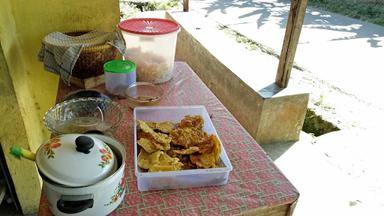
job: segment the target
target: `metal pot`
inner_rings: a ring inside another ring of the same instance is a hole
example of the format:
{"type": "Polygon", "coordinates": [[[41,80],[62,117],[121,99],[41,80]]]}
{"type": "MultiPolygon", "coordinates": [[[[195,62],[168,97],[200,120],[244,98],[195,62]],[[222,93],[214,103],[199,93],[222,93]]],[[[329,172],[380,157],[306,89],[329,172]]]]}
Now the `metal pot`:
{"type": "MultiPolygon", "coordinates": [[[[126,156],[124,147],[116,140],[107,136],[95,134],[66,134],[53,139],[39,148],[36,154],[36,161],[38,168],[43,180],[43,191],[48,199],[49,207],[54,215],[106,215],[116,209],[123,199],[125,192],[125,184],[124,173],[126,156]],[[93,147],[89,148],[90,140],[94,141],[93,147]],[[68,153],[70,148],[75,148],[72,153],[68,153]],[[104,171],[95,171],[94,166],[104,171]],[[52,155],[57,164],[51,162],[52,155]],[[80,138],[89,141],[78,141],[80,138]],[[60,164],[63,160],[67,163],[60,164]],[[78,144],[82,142],[87,144],[78,144]]],[[[34,154],[22,149],[18,155],[14,153],[16,149],[13,149],[13,154],[31,159],[35,156],[34,154]]]]}

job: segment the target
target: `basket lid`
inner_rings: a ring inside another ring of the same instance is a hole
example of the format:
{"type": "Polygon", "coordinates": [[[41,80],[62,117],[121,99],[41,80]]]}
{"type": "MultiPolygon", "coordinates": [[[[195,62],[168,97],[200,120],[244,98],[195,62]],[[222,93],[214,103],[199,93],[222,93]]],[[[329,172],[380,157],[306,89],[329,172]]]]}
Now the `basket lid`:
{"type": "Polygon", "coordinates": [[[43,40],[43,43],[48,44],[52,46],[61,47],[82,46],[89,47],[97,45],[103,45],[112,38],[114,37],[114,34],[109,32],[91,31],[90,32],[75,32],[67,33],[57,32],[53,32],[45,36],[43,40]],[[75,36],[77,33],[80,35],[75,36]],[[69,35],[74,35],[72,36],[69,35]]]}
{"type": "Polygon", "coordinates": [[[104,71],[112,73],[131,73],[136,71],[136,65],[134,62],[127,60],[113,60],[106,62],[103,67],[104,71]]]}
{"type": "Polygon", "coordinates": [[[128,32],[137,34],[150,35],[160,35],[175,32],[179,30],[180,26],[175,22],[167,19],[153,18],[133,18],[135,19],[130,19],[120,22],[118,26],[122,30],[128,32]]]}

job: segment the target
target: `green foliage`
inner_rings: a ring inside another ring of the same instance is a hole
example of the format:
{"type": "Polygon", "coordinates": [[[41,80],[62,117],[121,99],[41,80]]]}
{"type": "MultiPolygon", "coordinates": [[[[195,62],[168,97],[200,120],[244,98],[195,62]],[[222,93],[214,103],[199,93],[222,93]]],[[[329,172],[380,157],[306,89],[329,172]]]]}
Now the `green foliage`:
{"type": "Polygon", "coordinates": [[[134,5],[129,2],[125,2],[121,1],[120,4],[120,18],[123,19],[128,19],[136,16],[140,11],[141,10],[134,5]]]}
{"type": "Polygon", "coordinates": [[[139,12],[144,11],[167,10],[176,8],[181,5],[179,5],[179,0],[169,0],[160,2],[158,1],[153,0],[148,2],[149,1],[138,1],[124,0],[120,0],[120,10],[121,8],[120,16],[122,19],[126,19],[134,17],[139,13],[139,12]]]}
{"type": "Polygon", "coordinates": [[[337,126],[333,125],[332,123],[325,120],[320,116],[316,115],[316,114],[313,110],[307,109],[307,110],[302,130],[307,133],[313,134],[315,137],[320,136],[327,133],[340,130],[337,126]]]}
{"type": "Polygon", "coordinates": [[[354,18],[363,20],[369,22],[384,26],[384,0],[308,0],[308,4],[311,6],[323,9],[329,11],[345,15],[354,18]]]}
{"type": "Polygon", "coordinates": [[[143,11],[147,11],[162,10],[168,10],[177,7],[179,3],[179,0],[167,0],[169,1],[160,2],[154,1],[150,1],[147,5],[143,6],[143,11]]]}

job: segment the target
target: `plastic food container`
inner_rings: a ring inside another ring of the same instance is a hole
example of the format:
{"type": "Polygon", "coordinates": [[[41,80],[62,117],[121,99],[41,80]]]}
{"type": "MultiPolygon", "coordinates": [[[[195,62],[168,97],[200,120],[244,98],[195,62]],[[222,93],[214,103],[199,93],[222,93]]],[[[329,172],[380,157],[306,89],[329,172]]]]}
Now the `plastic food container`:
{"type": "Polygon", "coordinates": [[[220,168],[196,169],[176,171],[158,172],[144,172],[138,167],[137,162],[138,151],[137,146],[137,120],[152,121],[164,121],[179,122],[186,115],[201,115],[204,120],[204,126],[203,130],[209,134],[215,134],[217,137],[217,133],[204,106],[183,106],[179,107],[138,107],[134,109],[134,131],[135,129],[134,138],[134,156],[135,174],[137,178],[137,183],[139,191],[159,190],[196,187],[220,185],[226,184],[228,180],[230,171],[233,169],[230,161],[222,144],[221,147],[220,168]]]}
{"type": "Polygon", "coordinates": [[[177,34],[180,30],[180,26],[176,23],[170,20],[154,18],[136,18],[123,21],[118,25],[122,32],[122,34],[126,43],[126,48],[125,58],[134,61],[137,65],[137,80],[140,81],[155,83],[162,83],[171,79],[173,70],[177,37],[177,34]]]}
{"type": "Polygon", "coordinates": [[[161,88],[151,83],[145,82],[136,82],[128,87],[125,91],[125,96],[127,100],[130,107],[134,108],[138,106],[149,106],[157,104],[161,99],[163,95],[163,92],[161,88]]]}
{"type": "Polygon", "coordinates": [[[105,78],[105,82],[106,90],[112,94],[117,95],[122,95],[127,87],[136,82],[136,65],[134,62],[127,60],[113,60],[105,63],[104,66],[105,78]]]}

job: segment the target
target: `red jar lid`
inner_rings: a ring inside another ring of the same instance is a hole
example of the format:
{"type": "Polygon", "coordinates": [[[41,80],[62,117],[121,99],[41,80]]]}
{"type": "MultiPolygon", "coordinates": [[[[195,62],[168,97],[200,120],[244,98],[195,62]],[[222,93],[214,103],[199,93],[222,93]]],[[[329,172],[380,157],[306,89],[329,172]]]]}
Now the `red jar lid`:
{"type": "Polygon", "coordinates": [[[151,18],[133,18],[135,19],[130,19],[120,22],[118,26],[122,30],[128,32],[137,34],[150,35],[158,35],[165,34],[177,31],[181,28],[180,27],[177,23],[167,19],[151,18]]]}

